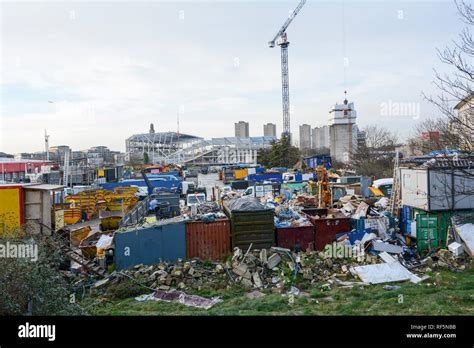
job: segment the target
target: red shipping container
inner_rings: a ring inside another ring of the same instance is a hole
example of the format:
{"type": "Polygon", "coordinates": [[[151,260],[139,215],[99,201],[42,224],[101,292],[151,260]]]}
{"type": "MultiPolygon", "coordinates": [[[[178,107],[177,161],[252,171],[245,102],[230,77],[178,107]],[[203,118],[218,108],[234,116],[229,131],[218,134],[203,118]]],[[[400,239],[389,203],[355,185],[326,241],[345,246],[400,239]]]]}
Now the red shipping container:
{"type": "Polygon", "coordinates": [[[230,254],[230,220],[227,218],[220,218],[214,222],[207,224],[201,221],[186,221],[186,254],[187,258],[197,257],[204,260],[220,260],[224,256],[230,254]]]}
{"type": "Polygon", "coordinates": [[[294,250],[296,245],[298,245],[302,251],[306,251],[310,247],[314,249],[314,232],[315,226],[299,226],[297,227],[277,228],[276,231],[277,246],[289,249],[294,250]]]}
{"type": "Polygon", "coordinates": [[[315,227],[315,249],[319,251],[324,250],[325,246],[332,243],[336,238],[336,234],[347,232],[351,231],[350,218],[321,218],[317,219],[309,215],[308,217],[315,227]]]}

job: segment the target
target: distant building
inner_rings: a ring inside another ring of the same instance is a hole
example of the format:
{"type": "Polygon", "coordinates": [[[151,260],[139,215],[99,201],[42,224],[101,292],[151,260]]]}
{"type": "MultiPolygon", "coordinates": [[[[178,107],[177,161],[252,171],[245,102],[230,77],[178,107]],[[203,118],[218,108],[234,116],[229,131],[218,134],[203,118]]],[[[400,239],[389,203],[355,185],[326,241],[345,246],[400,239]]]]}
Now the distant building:
{"type": "Polygon", "coordinates": [[[235,137],[246,138],[250,137],[249,136],[249,124],[248,122],[240,121],[237,123],[235,123],[235,137]]]}
{"type": "Polygon", "coordinates": [[[66,156],[66,153],[68,153],[68,157],[70,160],[72,156],[72,152],[69,146],[65,145],[61,145],[59,146],[49,147],[49,151],[57,161],[63,163],[66,156]]]}
{"type": "Polygon", "coordinates": [[[0,158],[0,181],[7,182],[26,182],[29,174],[33,174],[41,172],[42,167],[50,164],[50,162],[43,161],[39,160],[29,159],[18,160],[11,158],[0,158]]]}
{"type": "Polygon", "coordinates": [[[311,126],[307,124],[304,124],[299,126],[299,145],[300,149],[307,149],[311,148],[311,126]]]}
{"type": "Polygon", "coordinates": [[[356,120],[357,114],[352,101],[350,104],[346,98],[342,104],[336,104],[334,108],[330,111],[329,126],[330,154],[333,160],[346,163],[350,161],[351,156],[357,148],[358,136],[358,128],[356,124],[356,120]]]}
{"type": "Polygon", "coordinates": [[[316,149],[329,148],[329,127],[327,126],[323,126],[321,127],[317,127],[313,128],[312,133],[312,149],[316,149]]]}
{"type": "Polygon", "coordinates": [[[461,150],[470,151],[474,151],[474,93],[471,94],[458,103],[454,108],[458,114],[458,118],[459,122],[452,122],[451,126],[454,132],[461,135],[461,145],[460,143],[461,150]]]}
{"type": "Polygon", "coordinates": [[[365,131],[358,131],[357,136],[357,145],[358,147],[365,146],[366,144],[366,139],[367,135],[365,131]]]}
{"type": "Polygon", "coordinates": [[[276,124],[270,123],[268,123],[264,125],[264,136],[271,136],[276,137],[276,124]]]}

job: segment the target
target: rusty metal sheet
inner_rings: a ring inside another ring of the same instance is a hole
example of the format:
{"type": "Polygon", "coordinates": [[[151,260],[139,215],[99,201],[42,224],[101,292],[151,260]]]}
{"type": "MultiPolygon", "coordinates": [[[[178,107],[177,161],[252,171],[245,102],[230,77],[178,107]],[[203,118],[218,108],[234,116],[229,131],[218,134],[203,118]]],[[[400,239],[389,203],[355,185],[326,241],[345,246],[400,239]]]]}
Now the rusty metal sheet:
{"type": "Polygon", "coordinates": [[[309,248],[314,248],[314,226],[299,226],[297,227],[277,228],[276,231],[277,246],[293,250],[298,246],[300,250],[305,251],[309,248]]]}
{"type": "Polygon", "coordinates": [[[186,222],[186,252],[187,258],[197,257],[206,260],[218,260],[230,253],[230,221],[227,217],[226,218],[218,219],[214,222],[207,224],[201,221],[190,221],[186,222]]]}
{"type": "Polygon", "coordinates": [[[310,221],[314,224],[315,228],[315,244],[316,250],[320,251],[324,250],[325,246],[332,243],[336,238],[336,234],[347,232],[351,231],[350,218],[322,218],[318,219],[309,217],[310,221]]]}

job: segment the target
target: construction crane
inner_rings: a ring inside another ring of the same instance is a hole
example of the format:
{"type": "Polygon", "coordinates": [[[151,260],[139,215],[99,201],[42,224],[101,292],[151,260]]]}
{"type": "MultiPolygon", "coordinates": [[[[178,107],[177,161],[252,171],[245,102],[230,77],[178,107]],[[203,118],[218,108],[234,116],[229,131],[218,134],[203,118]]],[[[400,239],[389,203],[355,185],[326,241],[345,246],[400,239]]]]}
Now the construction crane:
{"type": "Polygon", "coordinates": [[[281,48],[281,61],[282,83],[282,96],[283,118],[283,136],[290,137],[290,119],[289,92],[289,82],[288,59],[288,49],[289,43],[287,37],[286,30],[306,2],[306,0],[301,0],[297,7],[291,14],[285,22],[281,28],[272,40],[268,44],[270,48],[275,47],[276,42],[281,48]]]}

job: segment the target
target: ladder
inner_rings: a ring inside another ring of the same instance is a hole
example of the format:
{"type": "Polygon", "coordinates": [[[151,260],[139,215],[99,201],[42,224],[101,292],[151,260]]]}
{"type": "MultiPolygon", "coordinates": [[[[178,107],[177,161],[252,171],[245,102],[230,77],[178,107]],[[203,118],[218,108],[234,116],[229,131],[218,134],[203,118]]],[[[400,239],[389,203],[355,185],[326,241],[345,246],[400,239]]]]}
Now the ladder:
{"type": "Polygon", "coordinates": [[[61,244],[61,249],[69,259],[83,266],[87,270],[92,273],[98,276],[103,278],[107,277],[107,271],[92,261],[87,259],[81,254],[71,248],[65,244],[61,244]]]}
{"type": "Polygon", "coordinates": [[[394,164],[393,183],[391,195],[389,208],[392,215],[393,216],[398,218],[399,213],[400,201],[400,189],[401,189],[399,165],[399,153],[397,149],[396,152],[394,164]]]}
{"type": "Polygon", "coordinates": [[[69,260],[76,262],[82,266],[88,271],[102,278],[108,277],[106,270],[99,266],[94,262],[86,258],[79,252],[73,249],[69,246],[70,240],[63,237],[46,225],[40,222],[37,222],[42,226],[50,230],[51,232],[51,237],[50,241],[60,249],[66,256],[69,260]]]}

